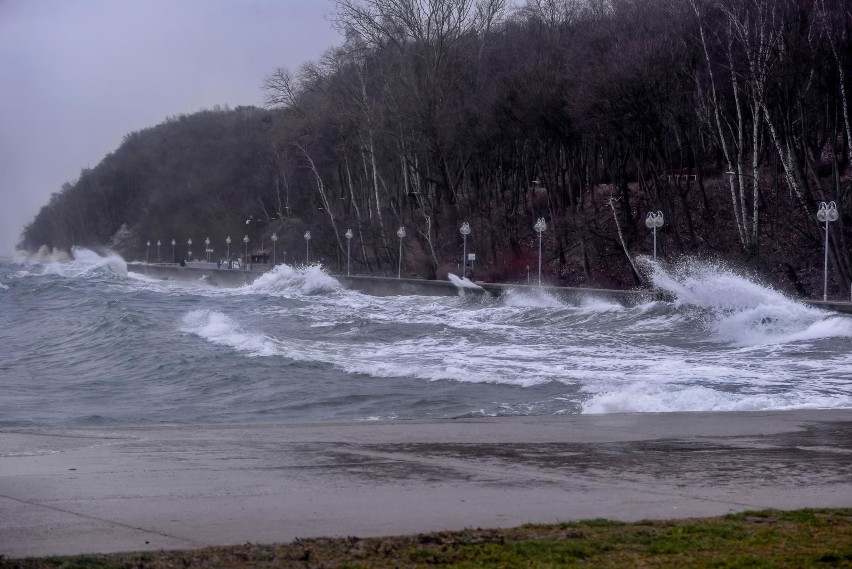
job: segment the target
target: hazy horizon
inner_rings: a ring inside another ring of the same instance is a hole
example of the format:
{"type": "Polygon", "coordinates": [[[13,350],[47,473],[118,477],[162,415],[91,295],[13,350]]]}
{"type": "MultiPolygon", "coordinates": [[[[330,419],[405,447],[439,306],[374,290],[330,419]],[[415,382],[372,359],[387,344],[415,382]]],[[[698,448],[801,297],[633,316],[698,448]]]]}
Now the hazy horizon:
{"type": "Polygon", "coordinates": [[[125,134],[161,123],[170,116],[191,113],[219,106],[261,105],[263,77],[278,67],[296,68],[338,43],[338,35],[327,18],[333,8],[330,0],[182,0],[131,0],[119,3],[108,0],[84,0],[72,3],[56,0],[0,0],[0,65],[8,76],[0,95],[0,196],[5,207],[0,208],[0,257],[12,255],[22,230],[63,183],[75,181],[82,169],[93,167],[120,145],[125,134]]]}

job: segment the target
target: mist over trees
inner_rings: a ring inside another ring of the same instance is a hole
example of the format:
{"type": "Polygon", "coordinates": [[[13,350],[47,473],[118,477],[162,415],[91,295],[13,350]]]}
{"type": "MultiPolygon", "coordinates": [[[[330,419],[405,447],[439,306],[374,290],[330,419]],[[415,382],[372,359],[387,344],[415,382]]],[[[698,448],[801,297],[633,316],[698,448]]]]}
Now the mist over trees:
{"type": "Polygon", "coordinates": [[[24,247],[111,244],[128,256],[144,259],[146,240],[213,241],[221,252],[226,234],[238,243],[246,232],[257,249],[276,231],[288,262],[304,262],[304,230],[312,230],[311,253],[333,269],[345,268],[345,230],[352,228],[353,270],[378,274],[395,272],[399,245],[395,230],[404,225],[403,271],[432,279],[460,269],[462,242],[458,227],[469,221],[468,251],[476,252],[476,278],[521,281],[537,262],[536,219],[546,218],[544,276],[554,284],[631,286],[645,279],[634,258],[651,252],[651,235],[643,223],[648,212],[662,210],[666,222],[658,234],[660,255],[671,260],[684,256],[718,257],[762,274],[782,288],[813,295],[821,289],[824,226],[815,217],[820,201],[836,201],[841,217],[829,225],[832,291],[847,296],[852,278],[849,96],[852,67],[852,10],[847,0],[530,0],[516,8],[501,0],[337,0],[333,22],[344,33],[345,43],[297,70],[273,69],[263,83],[268,107],[205,111],[129,135],[119,149],[54,196],[23,233],[24,247]]]}

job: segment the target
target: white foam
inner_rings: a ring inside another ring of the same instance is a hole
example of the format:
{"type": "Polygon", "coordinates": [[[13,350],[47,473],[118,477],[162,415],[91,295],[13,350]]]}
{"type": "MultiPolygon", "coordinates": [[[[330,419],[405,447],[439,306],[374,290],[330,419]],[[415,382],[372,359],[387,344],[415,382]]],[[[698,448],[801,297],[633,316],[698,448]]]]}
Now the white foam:
{"type": "Polygon", "coordinates": [[[748,279],[723,266],[716,264],[704,264],[694,260],[687,260],[680,264],[668,269],[658,265],[651,266],[654,285],[674,295],[676,306],[696,307],[705,311],[706,323],[716,340],[740,346],[747,346],[790,343],[832,337],[852,337],[852,320],[847,317],[831,317],[831,313],[807,306],[787,297],[775,290],[748,279]]]}
{"type": "Polygon", "coordinates": [[[597,313],[606,312],[621,312],[625,310],[624,306],[616,302],[592,296],[582,298],[578,308],[585,312],[597,313]]]}
{"type": "Polygon", "coordinates": [[[252,317],[288,318],[311,331],[309,339],[294,333],[266,334],[244,328],[238,320],[216,311],[194,311],[184,318],[182,330],[247,356],[275,357],[321,363],[356,376],[501,385],[523,387],[570,385],[576,406],[556,405],[560,409],[575,410],[583,397],[582,413],[788,409],[823,407],[852,408],[850,390],[852,359],[842,339],[852,336],[852,319],[811,308],[729,272],[704,267],[676,276],[666,273],[670,289],[683,292],[675,302],[656,301],[628,308],[591,297],[576,306],[567,305],[540,289],[513,289],[504,299],[472,304],[453,297],[373,297],[332,287],[336,294],[314,294],[314,290],[329,291],[325,273],[282,266],[239,293],[301,298],[297,303],[273,303],[253,311],[252,317]],[[395,326],[404,333],[404,338],[386,337],[395,326]],[[312,279],[321,286],[306,285],[312,279]]]}
{"type": "Polygon", "coordinates": [[[104,271],[120,277],[126,277],[128,273],[126,261],[115,252],[110,251],[100,254],[85,248],[73,248],[73,258],[69,258],[65,255],[37,255],[23,261],[28,268],[28,274],[47,274],[70,278],[87,277],[104,271]]]}
{"type": "Polygon", "coordinates": [[[531,287],[525,288],[510,288],[505,291],[501,298],[505,306],[528,308],[563,308],[567,305],[554,295],[541,288],[531,287]]]}
{"type": "Polygon", "coordinates": [[[582,412],[590,414],[633,412],[749,411],[824,408],[852,408],[852,396],[828,396],[815,393],[789,393],[777,394],[755,393],[731,393],[700,386],[667,385],[663,386],[655,386],[644,383],[629,384],[619,391],[610,391],[594,395],[582,404],[582,412]]]}
{"type": "Polygon", "coordinates": [[[252,356],[271,356],[280,354],[279,346],[275,341],[265,335],[244,331],[235,320],[222,313],[209,310],[195,310],[188,313],[183,319],[181,330],[196,335],[217,345],[227,346],[252,356]]]}
{"type": "Polygon", "coordinates": [[[288,296],[292,294],[309,295],[333,292],[341,289],[340,283],[324,271],[321,265],[312,265],[304,267],[295,268],[285,264],[280,264],[262,275],[252,283],[241,288],[240,291],[255,294],[266,294],[274,296],[288,296]]]}
{"type": "Polygon", "coordinates": [[[530,348],[523,345],[495,350],[491,347],[470,345],[465,341],[440,339],[404,340],[387,343],[360,343],[311,341],[294,338],[279,339],[245,329],[234,319],[220,312],[208,310],[194,310],[184,316],[181,328],[183,332],[193,334],[217,345],[230,347],[249,356],[279,356],[295,361],[308,361],[326,363],[346,372],[377,377],[413,377],[430,381],[449,380],[471,383],[497,383],[526,386],[552,381],[553,364],[545,360],[540,364],[530,365],[530,348]]]}

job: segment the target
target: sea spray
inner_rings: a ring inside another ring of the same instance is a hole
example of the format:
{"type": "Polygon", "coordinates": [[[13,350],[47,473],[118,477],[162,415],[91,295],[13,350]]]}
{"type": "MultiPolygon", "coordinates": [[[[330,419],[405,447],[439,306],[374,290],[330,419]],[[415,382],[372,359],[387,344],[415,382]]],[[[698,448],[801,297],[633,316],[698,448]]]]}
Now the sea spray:
{"type": "Polygon", "coordinates": [[[73,248],[71,258],[64,254],[41,254],[25,258],[21,260],[29,275],[54,275],[67,278],[77,278],[89,276],[107,276],[123,278],[128,277],[127,265],[124,259],[115,252],[107,251],[101,254],[85,248],[73,248]]]}
{"type": "Polygon", "coordinates": [[[339,290],[341,286],[339,282],[324,271],[321,265],[312,265],[300,267],[294,267],[284,264],[280,264],[262,275],[252,283],[242,287],[241,291],[254,294],[283,295],[299,294],[303,295],[322,294],[339,290]]]}
{"type": "Polygon", "coordinates": [[[835,336],[844,337],[852,336],[849,319],[845,317],[828,321],[829,313],[819,309],[810,307],[789,298],[779,292],[750,280],[719,264],[703,264],[693,260],[687,260],[680,264],[669,268],[658,265],[652,269],[653,285],[673,295],[675,306],[699,308],[707,328],[714,340],[740,346],[765,345],[794,342],[835,336]]]}

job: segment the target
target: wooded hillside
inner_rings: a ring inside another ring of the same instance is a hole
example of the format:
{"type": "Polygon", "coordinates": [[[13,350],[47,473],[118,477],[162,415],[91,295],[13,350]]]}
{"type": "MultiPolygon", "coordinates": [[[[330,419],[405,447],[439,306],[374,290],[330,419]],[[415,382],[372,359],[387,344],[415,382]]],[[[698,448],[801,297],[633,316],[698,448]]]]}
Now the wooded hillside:
{"type": "Polygon", "coordinates": [[[755,271],[779,287],[814,296],[821,294],[824,227],[815,217],[820,201],[835,201],[841,217],[829,225],[832,293],[846,298],[852,278],[852,220],[849,99],[852,68],[852,7],[844,0],[532,0],[510,11],[503,0],[337,0],[334,21],[346,35],[344,44],[298,70],[276,69],[264,81],[269,108],[204,111],[129,136],[119,149],[54,196],[24,232],[24,247],[106,244],[125,223],[127,231],[112,244],[129,257],[144,258],[146,240],[202,242],[206,236],[223,252],[226,234],[239,244],[247,232],[255,249],[277,231],[287,262],[304,262],[304,231],[311,230],[312,257],[345,271],[346,228],[352,228],[353,270],[364,273],[396,273],[398,250],[397,228],[404,225],[403,273],[425,277],[443,277],[447,270],[458,271],[462,250],[461,223],[470,222],[467,250],[476,253],[476,278],[523,280],[537,265],[536,219],[544,217],[544,276],[550,282],[573,285],[630,286],[642,280],[634,256],[651,253],[652,237],[644,222],[648,212],[663,211],[665,224],[658,233],[659,255],[671,261],[683,255],[717,258],[755,271]]]}

